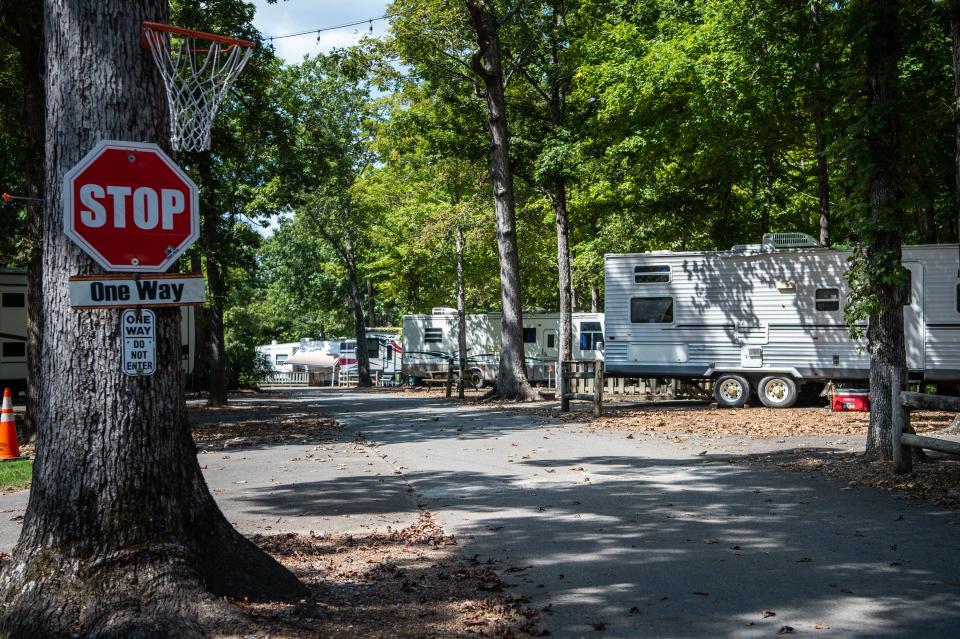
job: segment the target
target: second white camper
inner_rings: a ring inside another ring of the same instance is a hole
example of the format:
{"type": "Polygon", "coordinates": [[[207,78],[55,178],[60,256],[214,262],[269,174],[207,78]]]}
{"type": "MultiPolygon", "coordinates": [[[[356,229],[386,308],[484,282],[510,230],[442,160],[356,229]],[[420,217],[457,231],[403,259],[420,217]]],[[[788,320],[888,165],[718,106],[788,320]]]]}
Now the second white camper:
{"type": "MultiPolygon", "coordinates": [[[[768,407],[788,407],[796,401],[799,386],[805,382],[867,380],[870,363],[865,340],[852,340],[843,313],[850,291],[846,280],[849,252],[817,247],[803,248],[785,247],[774,238],[762,244],[710,252],[665,252],[605,255],[605,371],[611,376],[714,380],[714,396],[720,406],[741,407],[754,394],[768,407]]],[[[907,360],[911,378],[930,382],[955,382],[960,380],[960,287],[957,245],[904,246],[903,263],[910,275],[904,311],[907,360]]]]}
{"type": "MultiPolygon", "coordinates": [[[[445,378],[450,357],[456,357],[458,350],[458,324],[456,310],[448,308],[435,308],[430,315],[408,315],[403,317],[402,332],[403,348],[402,371],[408,383],[445,378]]],[[[523,315],[523,338],[528,377],[534,383],[552,384],[559,355],[559,313],[539,313],[523,315]]],[[[467,366],[469,383],[477,387],[495,382],[501,347],[501,315],[496,313],[466,315],[466,327],[468,358],[467,366]]],[[[573,318],[573,358],[584,360],[593,360],[600,356],[603,342],[603,313],[574,313],[573,318]]]]}

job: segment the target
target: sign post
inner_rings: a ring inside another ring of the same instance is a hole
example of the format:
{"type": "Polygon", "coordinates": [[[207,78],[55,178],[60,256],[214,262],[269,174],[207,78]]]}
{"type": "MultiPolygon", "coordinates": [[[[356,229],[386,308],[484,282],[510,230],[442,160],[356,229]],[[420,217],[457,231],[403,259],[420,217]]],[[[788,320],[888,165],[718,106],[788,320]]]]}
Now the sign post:
{"type": "Polygon", "coordinates": [[[122,372],[130,376],[152,376],[156,370],[156,315],[152,310],[144,309],[126,309],[121,316],[121,331],[123,343],[122,356],[122,372]]]}

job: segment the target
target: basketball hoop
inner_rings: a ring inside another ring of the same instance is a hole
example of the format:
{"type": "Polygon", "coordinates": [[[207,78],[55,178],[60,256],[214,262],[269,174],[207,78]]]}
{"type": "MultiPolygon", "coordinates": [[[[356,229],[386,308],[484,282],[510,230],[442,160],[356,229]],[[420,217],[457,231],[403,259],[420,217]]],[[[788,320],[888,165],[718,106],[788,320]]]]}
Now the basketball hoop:
{"type": "Polygon", "coordinates": [[[233,83],[251,56],[255,47],[253,42],[158,23],[143,21],[141,32],[141,39],[145,47],[150,50],[162,76],[166,90],[171,121],[171,142],[174,150],[200,151],[209,149],[212,123],[219,107],[233,83]]]}

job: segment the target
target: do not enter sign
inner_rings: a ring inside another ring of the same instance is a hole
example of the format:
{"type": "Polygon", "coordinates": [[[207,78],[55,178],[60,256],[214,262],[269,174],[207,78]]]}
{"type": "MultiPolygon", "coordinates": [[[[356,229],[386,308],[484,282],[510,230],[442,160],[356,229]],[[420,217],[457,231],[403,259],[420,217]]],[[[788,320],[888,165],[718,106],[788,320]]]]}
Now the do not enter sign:
{"type": "Polygon", "coordinates": [[[64,232],[107,271],[144,272],[166,271],[199,236],[198,188],[183,171],[155,144],[112,141],[102,141],[64,176],[64,232]]]}

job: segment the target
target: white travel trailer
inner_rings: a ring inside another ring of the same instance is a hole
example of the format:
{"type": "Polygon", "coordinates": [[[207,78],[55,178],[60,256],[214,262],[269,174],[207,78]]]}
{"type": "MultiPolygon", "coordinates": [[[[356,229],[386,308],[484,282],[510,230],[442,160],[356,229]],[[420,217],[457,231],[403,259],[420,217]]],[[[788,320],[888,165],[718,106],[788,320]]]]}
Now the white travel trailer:
{"type": "MultiPolygon", "coordinates": [[[[403,317],[402,333],[403,345],[403,374],[405,379],[414,384],[421,380],[445,379],[450,357],[456,357],[458,352],[458,318],[454,308],[434,308],[431,315],[408,315],[403,317]]],[[[468,361],[467,366],[469,383],[477,387],[495,382],[501,347],[501,313],[466,314],[468,361]]],[[[523,338],[528,377],[532,382],[555,382],[555,371],[559,353],[559,313],[536,313],[523,316],[523,338]]],[[[591,313],[574,313],[573,318],[573,358],[583,360],[593,360],[600,356],[603,340],[603,314],[591,313]]]]}
{"type": "MultiPolygon", "coordinates": [[[[767,407],[788,407],[796,401],[798,386],[805,382],[867,380],[870,372],[865,340],[852,340],[843,315],[849,292],[845,274],[850,252],[819,247],[811,237],[793,233],[765,235],[763,244],[736,247],[726,252],[663,252],[605,255],[605,370],[608,376],[714,380],[714,396],[720,406],[740,407],[755,393],[767,407]]],[[[931,382],[960,381],[960,286],[957,245],[904,246],[903,263],[910,273],[909,294],[904,310],[907,358],[911,378],[931,382]]]]}
{"type": "MultiPolygon", "coordinates": [[[[0,386],[8,386],[18,389],[26,390],[27,338],[27,278],[25,270],[0,268],[0,386]]],[[[192,306],[181,306],[181,366],[184,374],[190,374],[193,368],[195,343],[194,310],[192,306]]]]}

